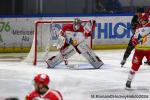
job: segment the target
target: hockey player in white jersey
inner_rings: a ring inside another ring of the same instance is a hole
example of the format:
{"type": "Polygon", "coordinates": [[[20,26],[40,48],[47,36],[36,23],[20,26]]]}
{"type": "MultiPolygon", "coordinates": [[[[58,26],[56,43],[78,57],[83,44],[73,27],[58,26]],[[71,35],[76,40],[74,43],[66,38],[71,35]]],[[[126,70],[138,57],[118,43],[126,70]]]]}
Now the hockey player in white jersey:
{"type": "Polygon", "coordinates": [[[73,22],[74,23],[64,25],[61,31],[60,32],[57,42],[55,45],[60,51],[60,53],[58,55],[51,57],[50,58],[46,60],[46,62],[48,66],[48,68],[53,68],[59,64],[64,61],[67,66],[68,62],[67,59],[74,55],[76,52],[80,54],[85,57],[88,61],[93,67],[94,68],[98,69],[99,68],[103,65],[103,63],[96,54],[92,51],[90,47],[86,44],[85,39],[86,38],[92,35],[92,31],[96,28],[95,27],[96,22],[93,20],[91,20],[85,23],[85,25],[82,25],[82,21],[80,19],[76,18],[75,18],[73,22]]]}
{"type": "Polygon", "coordinates": [[[136,72],[139,70],[140,66],[142,63],[143,58],[146,57],[147,60],[150,65],[150,25],[149,18],[148,14],[144,13],[143,12],[140,16],[140,23],[142,26],[137,29],[136,28],[136,32],[132,39],[132,44],[137,47],[135,47],[135,52],[133,56],[132,62],[132,66],[130,71],[128,77],[126,84],[126,88],[128,89],[131,88],[131,83],[134,77],[136,72]]]}

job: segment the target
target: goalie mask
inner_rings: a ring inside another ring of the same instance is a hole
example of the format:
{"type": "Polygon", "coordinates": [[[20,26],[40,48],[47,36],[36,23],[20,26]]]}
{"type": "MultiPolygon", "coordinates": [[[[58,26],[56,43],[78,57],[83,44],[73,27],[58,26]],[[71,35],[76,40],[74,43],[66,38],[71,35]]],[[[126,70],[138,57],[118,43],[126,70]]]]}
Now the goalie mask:
{"type": "Polygon", "coordinates": [[[75,31],[80,29],[81,24],[81,20],[77,18],[75,18],[73,24],[73,28],[75,31]]]}

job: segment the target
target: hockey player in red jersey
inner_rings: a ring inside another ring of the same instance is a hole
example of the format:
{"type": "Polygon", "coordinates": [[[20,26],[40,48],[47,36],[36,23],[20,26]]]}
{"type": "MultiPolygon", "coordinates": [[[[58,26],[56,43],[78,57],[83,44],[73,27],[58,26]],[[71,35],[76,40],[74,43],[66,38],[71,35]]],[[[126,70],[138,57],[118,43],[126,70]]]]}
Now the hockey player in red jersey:
{"type": "Polygon", "coordinates": [[[26,96],[26,100],[63,100],[62,96],[60,92],[56,90],[50,90],[48,86],[48,85],[50,81],[49,76],[45,74],[40,74],[36,75],[33,81],[34,83],[34,88],[36,89],[31,92],[26,96]]]}
{"type": "Polygon", "coordinates": [[[126,49],[122,60],[120,64],[121,64],[121,67],[123,67],[127,60],[127,59],[130,55],[133,50],[134,50],[135,46],[133,45],[132,44],[132,37],[134,36],[135,32],[136,29],[141,26],[139,22],[139,15],[142,13],[144,13],[144,8],[138,8],[136,12],[131,21],[131,29],[133,34],[132,35],[129,41],[128,45],[126,49]]]}
{"type": "Polygon", "coordinates": [[[84,56],[90,63],[94,68],[100,68],[103,64],[103,63],[99,58],[99,57],[95,55],[95,53],[91,50],[87,44],[86,45],[85,38],[86,38],[92,35],[92,31],[96,28],[95,27],[96,22],[93,20],[91,20],[87,22],[83,25],[82,21],[80,19],[76,18],[75,18],[74,22],[69,24],[64,25],[61,31],[60,32],[58,39],[58,42],[56,44],[57,49],[60,49],[60,53],[57,55],[49,58],[46,62],[48,64],[48,68],[53,68],[57,65],[64,61],[66,65],[68,64],[67,59],[74,55],[76,52],[84,56]]]}
{"type": "Polygon", "coordinates": [[[132,44],[136,46],[135,48],[135,52],[132,60],[132,66],[128,76],[128,81],[127,79],[126,86],[127,88],[131,88],[131,83],[133,79],[136,72],[137,71],[138,71],[140,66],[142,63],[143,57],[146,57],[149,64],[150,64],[150,34],[149,36],[150,32],[150,23],[147,21],[149,21],[148,18],[149,20],[149,15],[145,13],[143,13],[140,15],[140,19],[139,20],[142,26],[143,27],[141,27],[137,29],[136,28],[136,32],[132,39],[132,44]]]}

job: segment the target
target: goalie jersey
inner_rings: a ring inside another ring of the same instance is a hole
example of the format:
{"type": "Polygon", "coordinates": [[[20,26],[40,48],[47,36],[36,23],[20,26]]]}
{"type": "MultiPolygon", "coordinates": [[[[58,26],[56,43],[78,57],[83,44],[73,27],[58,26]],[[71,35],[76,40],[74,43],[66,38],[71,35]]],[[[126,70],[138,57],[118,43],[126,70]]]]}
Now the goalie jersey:
{"type": "Polygon", "coordinates": [[[61,35],[64,36],[66,31],[75,32],[79,32],[84,33],[85,37],[91,36],[93,29],[94,31],[95,25],[89,26],[91,25],[88,26],[84,25],[86,26],[81,25],[81,26],[78,30],[74,30],[73,28],[73,24],[67,24],[63,26],[62,30],[61,35]]]}

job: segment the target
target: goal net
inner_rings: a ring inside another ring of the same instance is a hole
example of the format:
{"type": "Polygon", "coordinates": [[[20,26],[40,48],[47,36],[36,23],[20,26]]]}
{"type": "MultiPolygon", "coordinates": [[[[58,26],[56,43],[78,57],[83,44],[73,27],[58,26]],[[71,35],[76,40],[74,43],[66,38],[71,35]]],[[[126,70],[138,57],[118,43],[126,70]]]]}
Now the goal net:
{"type": "MultiPolygon", "coordinates": [[[[32,46],[28,55],[26,59],[25,60],[25,61],[33,64],[33,65],[37,65],[39,61],[40,62],[45,62],[45,60],[53,56],[56,56],[59,52],[54,45],[57,41],[60,30],[64,24],[71,23],[73,23],[73,21],[58,21],[43,20],[39,21],[36,21],[35,24],[34,37],[33,41],[32,46]]],[[[79,63],[88,62],[83,58],[85,57],[79,56],[79,54],[77,54],[75,55],[69,59],[68,63],[72,62],[79,63]]],[[[89,37],[85,39],[86,43],[90,46],[88,47],[92,47],[92,39],[93,38],[89,37]]],[[[87,23],[87,21],[83,21],[82,23],[83,25],[87,23]]]]}

